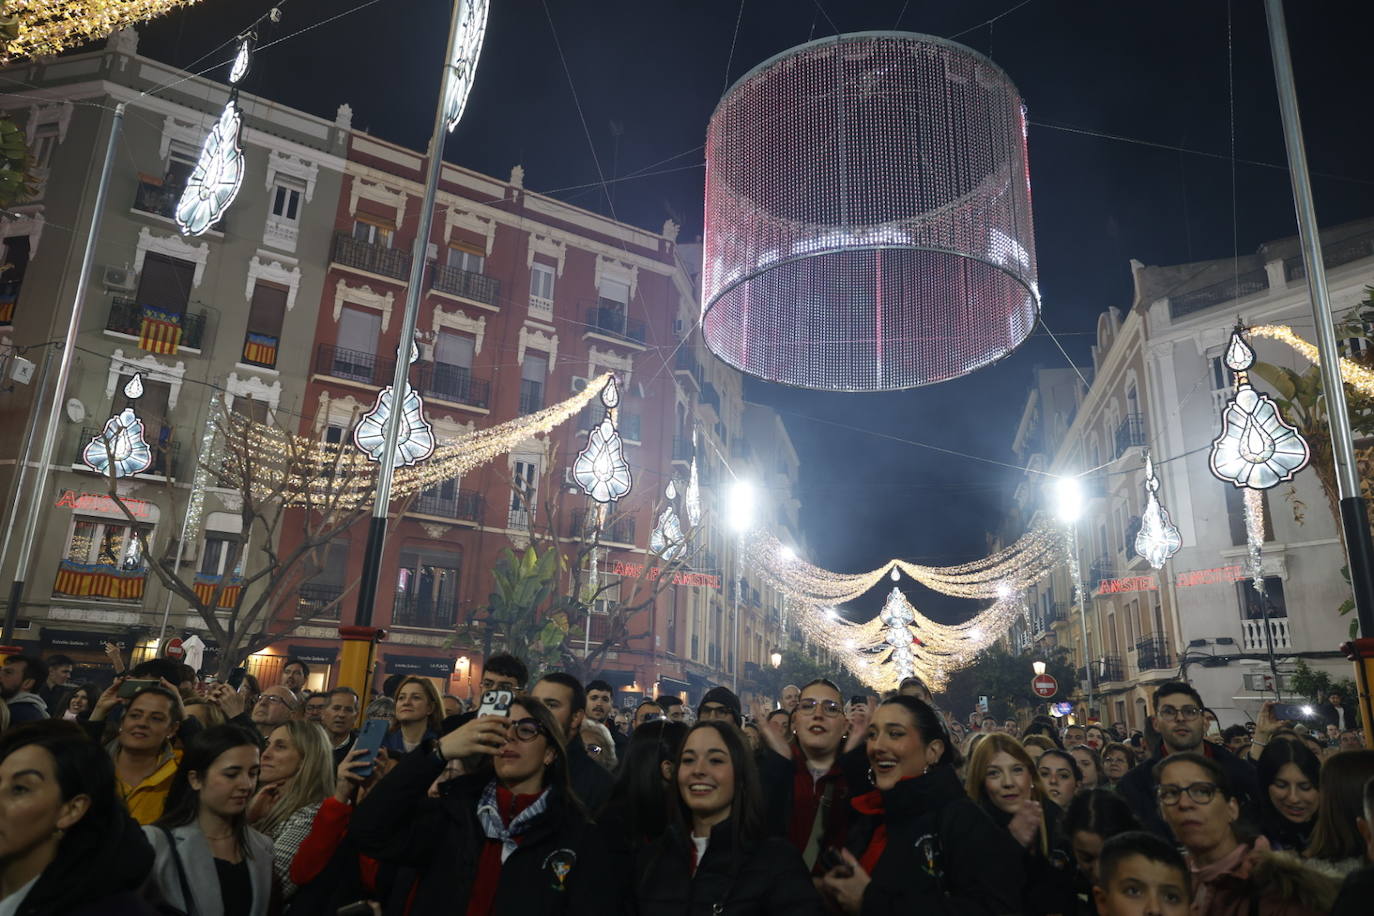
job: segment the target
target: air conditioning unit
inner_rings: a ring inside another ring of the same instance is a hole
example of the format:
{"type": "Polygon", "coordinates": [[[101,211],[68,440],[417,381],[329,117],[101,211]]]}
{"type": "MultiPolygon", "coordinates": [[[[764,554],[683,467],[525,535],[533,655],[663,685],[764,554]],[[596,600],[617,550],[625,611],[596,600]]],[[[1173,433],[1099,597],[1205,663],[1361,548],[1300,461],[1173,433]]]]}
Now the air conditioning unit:
{"type": "Polygon", "coordinates": [[[126,291],[132,291],[136,288],[137,280],[136,274],[131,269],[106,266],[104,270],[102,281],[105,288],[126,291]]]}
{"type": "Polygon", "coordinates": [[[581,392],[588,386],[588,379],[584,377],[574,376],[572,379],[571,391],[575,394],[581,392]]]}

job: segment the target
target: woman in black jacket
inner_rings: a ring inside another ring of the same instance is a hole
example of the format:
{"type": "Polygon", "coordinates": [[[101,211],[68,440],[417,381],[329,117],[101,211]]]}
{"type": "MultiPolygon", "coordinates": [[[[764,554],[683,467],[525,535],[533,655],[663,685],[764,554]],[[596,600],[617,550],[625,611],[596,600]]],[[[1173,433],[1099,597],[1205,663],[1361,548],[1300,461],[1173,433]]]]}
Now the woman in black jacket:
{"type": "Polygon", "coordinates": [[[566,914],[605,916],[620,906],[615,882],[606,880],[608,861],[604,846],[569,788],[566,754],[558,725],[541,701],[522,695],[512,700],[508,717],[480,717],[405,756],[355,809],[349,830],[364,855],[414,870],[414,883],[398,880],[394,895],[383,903],[385,914],[495,916],[566,914]],[[491,759],[469,774],[441,784],[438,798],[428,798],[428,789],[452,759],[474,757],[491,759]]]}
{"type": "Polygon", "coordinates": [[[914,698],[898,695],[881,703],[868,727],[866,749],[877,789],[852,801],[858,815],[851,829],[849,847],[843,853],[844,864],[830,870],[823,879],[823,888],[843,913],[870,916],[1018,913],[1024,881],[1020,845],[966,796],[955,772],[956,756],[941,718],[930,706],[914,698]]]}
{"type": "Polygon", "coordinates": [[[666,833],[639,851],[635,900],[642,916],[706,916],[724,913],[733,916],[821,916],[822,904],[797,851],[781,838],[765,836],[762,821],[762,797],[757,770],[743,736],[733,724],[716,720],[699,721],[688,734],[676,763],[675,779],[679,803],[666,833]]]}

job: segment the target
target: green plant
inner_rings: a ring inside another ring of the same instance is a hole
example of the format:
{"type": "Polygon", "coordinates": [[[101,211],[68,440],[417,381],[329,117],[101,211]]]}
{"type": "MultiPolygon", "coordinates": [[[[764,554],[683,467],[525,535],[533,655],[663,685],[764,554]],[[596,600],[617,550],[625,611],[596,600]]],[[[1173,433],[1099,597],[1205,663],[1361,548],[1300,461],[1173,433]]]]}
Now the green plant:
{"type": "Polygon", "coordinates": [[[535,673],[540,673],[557,661],[569,631],[569,617],[566,610],[545,608],[557,587],[562,562],[557,548],[551,546],[541,552],[532,545],[518,554],[510,548],[503,549],[492,572],[494,585],[483,617],[468,623],[468,637],[479,636],[490,651],[505,651],[521,656],[535,673]]]}
{"type": "Polygon", "coordinates": [[[1289,678],[1289,685],[1293,693],[1314,701],[1323,701],[1332,690],[1340,691],[1346,697],[1357,696],[1357,689],[1352,678],[1348,677],[1333,680],[1328,672],[1313,669],[1304,659],[1298,659],[1294,673],[1289,678]]]}
{"type": "Polygon", "coordinates": [[[25,133],[13,120],[7,117],[0,117],[0,209],[23,202],[35,192],[35,180],[32,174],[32,160],[25,133]]]}

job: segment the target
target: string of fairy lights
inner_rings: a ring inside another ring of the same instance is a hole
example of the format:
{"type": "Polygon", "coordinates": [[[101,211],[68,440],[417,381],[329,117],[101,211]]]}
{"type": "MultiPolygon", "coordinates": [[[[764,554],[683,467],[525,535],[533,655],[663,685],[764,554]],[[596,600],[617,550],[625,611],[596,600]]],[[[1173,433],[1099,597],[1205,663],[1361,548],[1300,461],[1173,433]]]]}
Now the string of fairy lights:
{"type": "Polygon", "coordinates": [[[9,31],[14,35],[0,56],[0,63],[6,63],[17,58],[53,55],[73,47],[106,37],[112,32],[165,14],[175,9],[193,5],[200,0],[8,0],[3,9],[9,31]]]}

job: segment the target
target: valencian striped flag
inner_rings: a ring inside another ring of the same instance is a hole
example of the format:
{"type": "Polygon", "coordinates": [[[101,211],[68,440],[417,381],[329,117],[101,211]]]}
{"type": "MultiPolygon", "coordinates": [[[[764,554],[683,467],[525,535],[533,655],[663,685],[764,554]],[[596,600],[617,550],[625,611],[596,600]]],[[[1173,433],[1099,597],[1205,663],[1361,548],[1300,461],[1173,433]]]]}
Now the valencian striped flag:
{"type": "Polygon", "coordinates": [[[270,367],[274,367],[277,355],[278,338],[276,337],[249,332],[246,337],[243,354],[244,361],[248,363],[270,367]]]}
{"type": "Polygon", "coordinates": [[[163,354],[176,354],[182,337],[181,315],[148,306],[142,306],[139,333],[139,347],[149,352],[163,354]]]}

